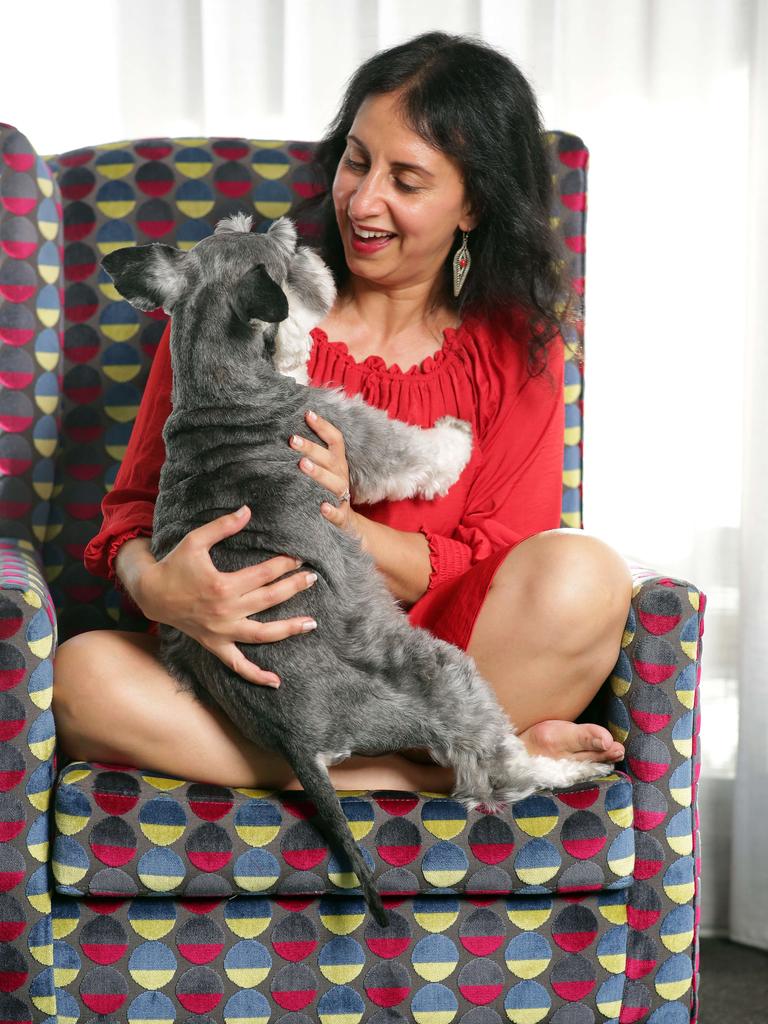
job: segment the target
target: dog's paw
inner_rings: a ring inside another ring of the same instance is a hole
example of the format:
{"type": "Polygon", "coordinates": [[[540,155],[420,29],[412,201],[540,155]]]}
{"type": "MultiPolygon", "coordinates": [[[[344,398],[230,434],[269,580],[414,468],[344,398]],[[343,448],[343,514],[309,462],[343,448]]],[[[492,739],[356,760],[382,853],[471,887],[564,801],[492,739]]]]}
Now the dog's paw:
{"type": "Polygon", "coordinates": [[[570,763],[578,766],[576,772],[581,776],[575,781],[590,781],[594,779],[606,777],[614,772],[615,768],[614,764],[603,762],[585,762],[571,761],[570,763]]]}
{"type": "Polygon", "coordinates": [[[430,480],[419,488],[419,495],[427,499],[444,495],[458,479],[471,457],[473,442],[471,425],[467,422],[453,417],[443,417],[429,430],[431,455],[430,480]]]}
{"type": "Polygon", "coordinates": [[[460,803],[469,812],[479,809],[482,810],[490,806],[495,806],[494,795],[489,789],[485,793],[469,792],[463,789],[457,789],[452,792],[452,797],[460,803]]]}
{"type": "Polygon", "coordinates": [[[481,813],[494,814],[503,813],[510,802],[502,797],[498,797],[495,793],[490,797],[476,806],[481,813]]]}
{"type": "Polygon", "coordinates": [[[491,798],[492,802],[502,807],[514,804],[525,799],[536,791],[536,787],[532,784],[528,785],[521,785],[510,788],[511,787],[502,788],[494,791],[491,798]]]}
{"type": "Polygon", "coordinates": [[[567,788],[576,784],[595,780],[610,774],[614,770],[613,765],[603,762],[594,762],[582,761],[569,758],[555,759],[543,757],[533,759],[535,781],[538,789],[560,789],[567,788]]]}

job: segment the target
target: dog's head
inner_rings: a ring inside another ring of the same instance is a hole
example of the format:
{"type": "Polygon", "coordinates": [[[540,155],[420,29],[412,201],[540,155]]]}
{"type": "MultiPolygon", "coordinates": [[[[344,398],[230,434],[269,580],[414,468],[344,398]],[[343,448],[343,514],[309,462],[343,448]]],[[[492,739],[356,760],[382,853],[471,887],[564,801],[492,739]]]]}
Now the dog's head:
{"type": "Polygon", "coordinates": [[[287,372],[305,362],[309,353],[308,329],[326,313],[336,296],[332,278],[324,264],[308,249],[297,246],[295,225],[287,218],[280,218],[264,233],[251,233],[252,218],[241,213],[220,221],[213,232],[186,252],[159,243],[115,250],[101,261],[120,294],[135,307],[147,311],[162,307],[165,312],[200,325],[216,321],[225,334],[242,334],[244,328],[263,343],[260,353],[273,358],[277,368],[287,372]],[[287,321],[282,339],[276,328],[266,327],[287,321]]]}

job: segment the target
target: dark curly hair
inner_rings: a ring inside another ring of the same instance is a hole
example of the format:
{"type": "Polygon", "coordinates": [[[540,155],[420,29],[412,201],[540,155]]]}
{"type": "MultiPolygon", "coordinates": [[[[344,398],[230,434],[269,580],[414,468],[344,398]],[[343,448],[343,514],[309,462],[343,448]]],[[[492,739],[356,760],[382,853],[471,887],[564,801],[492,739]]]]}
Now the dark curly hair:
{"type": "Polygon", "coordinates": [[[565,250],[550,225],[552,185],[543,128],[536,98],[526,78],[508,58],[480,40],[431,31],[371,57],[358,68],[349,83],[340,108],[314,153],[324,193],[316,200],[315,216],[319,223],[319,251],[333,272],[338,286],[342,288],[348,273],[330,189],[356,113],[367,96],[402,90],[402,110],[407,124],[427,142],[457,161],[477,223],[469,239],[473,267],[457,300],[452,293],[452,257],[461,240],[460,231],[444,269],[444,298],[461,316],[472,315],[503,324],[516,311],[525,313],[528,325],[528,369],[533,376],[546,366],[546,348],[573,316],[578,300],[569,283],[565,250]]]}

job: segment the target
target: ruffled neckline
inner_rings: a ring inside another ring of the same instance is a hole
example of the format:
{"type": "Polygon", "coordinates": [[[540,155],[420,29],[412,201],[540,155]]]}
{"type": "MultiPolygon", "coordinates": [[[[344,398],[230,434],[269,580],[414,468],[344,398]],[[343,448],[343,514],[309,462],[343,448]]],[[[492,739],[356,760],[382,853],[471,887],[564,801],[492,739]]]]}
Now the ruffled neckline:
{"type": "Polygon", "coordinates": [[[445,367],[463,347],[470,335],[466,320],[456,328],[448,327],[443,330],[443,343],[441,349],[404,371],[396,363],[388,365],[381,356],[371,354],[360,362],[351,354],[346,343],[342,341],[331,341],[325,331],[318,326],[309,331],[314,342],[325,347],[349,365],[365,373],[375,373],[393,378],[407,378],[427,376],[445,367]]]}

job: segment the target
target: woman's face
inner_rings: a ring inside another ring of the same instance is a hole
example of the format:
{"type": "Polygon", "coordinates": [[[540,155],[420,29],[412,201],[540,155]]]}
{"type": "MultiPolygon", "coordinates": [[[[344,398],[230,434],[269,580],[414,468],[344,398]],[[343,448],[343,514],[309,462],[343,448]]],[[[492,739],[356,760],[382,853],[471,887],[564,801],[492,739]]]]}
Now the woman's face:
{"type": "Polygon", "coordinates": [[[386,288],[435,283],[452,246],[456,229],[469,230],[473,224],[460,171],[453,160],[429,144],[406,125],[398,109],[398,92],[367,97],[359,108],[347,139],[347,145],[337,169],[332,190],[336,216],[349,269],[353,275],[386,288]]]}

